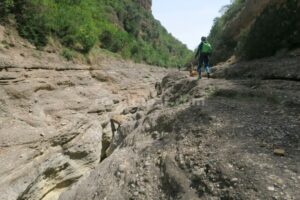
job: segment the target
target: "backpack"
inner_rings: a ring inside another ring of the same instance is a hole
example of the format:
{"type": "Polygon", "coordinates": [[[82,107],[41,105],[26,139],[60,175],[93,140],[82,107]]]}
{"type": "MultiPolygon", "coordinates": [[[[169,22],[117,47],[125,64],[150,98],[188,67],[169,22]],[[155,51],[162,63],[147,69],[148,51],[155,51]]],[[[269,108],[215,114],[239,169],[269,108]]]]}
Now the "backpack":
{"type": "Polygon", "coordinates": [[[211,54],[212,53],[212,49],[211,45],[207,42],[203,42],[202,49],[201,53],[211,54]]]}

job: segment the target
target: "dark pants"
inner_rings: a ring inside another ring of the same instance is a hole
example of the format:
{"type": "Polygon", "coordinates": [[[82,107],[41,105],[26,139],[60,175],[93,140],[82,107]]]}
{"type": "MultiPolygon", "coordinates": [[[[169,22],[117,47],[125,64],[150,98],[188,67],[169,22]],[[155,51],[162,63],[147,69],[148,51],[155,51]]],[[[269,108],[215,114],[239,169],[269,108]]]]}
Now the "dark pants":
{"type": "Polygon", "coordinates": [[[205,69],[207,74],[208,74],[210,73],[209,68],[209,56],[205,54],[201,54],[199,60],[198,68],[197,70],[200,78],[201,76],[201,69],[204,62],[205,69]]]}

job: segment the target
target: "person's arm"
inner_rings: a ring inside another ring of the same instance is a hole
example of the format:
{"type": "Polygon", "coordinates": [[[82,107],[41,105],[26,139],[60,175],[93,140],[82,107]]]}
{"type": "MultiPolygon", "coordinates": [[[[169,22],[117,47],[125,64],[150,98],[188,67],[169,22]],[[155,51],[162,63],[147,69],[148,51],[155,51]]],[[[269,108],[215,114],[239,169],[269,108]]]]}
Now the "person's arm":
{"type": "Polygon", "coordinates": [[[197,50],[195,57],[196,58],[200,55],[202,48],[203,45],[202,42],[201,42],[197,50]]]}

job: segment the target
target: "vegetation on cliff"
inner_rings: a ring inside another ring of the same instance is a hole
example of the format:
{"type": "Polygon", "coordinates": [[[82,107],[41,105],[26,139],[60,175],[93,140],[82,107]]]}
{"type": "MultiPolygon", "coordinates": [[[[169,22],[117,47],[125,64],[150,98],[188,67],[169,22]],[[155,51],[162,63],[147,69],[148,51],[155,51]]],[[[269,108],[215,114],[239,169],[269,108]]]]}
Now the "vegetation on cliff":
{"type": "Polygon", "coordinates": [[[218,63],[216,62],[224,61],[233,55],[235,47],[236,47],[237,43],[238,42],[233,39],[235,38],[228,37],[225,33],[224,35],[224,30],[227,24],[241,11],[245,4],[245,0],[235,0],[229,5],[225,6],[220,10],[224,14],[220,17],[215,18],[213,27],[211,29],[208,39],[214,48],[213,61],[213,62],[218,63]]]}
{"type": "Polygon", "coordinates": [[[240,41],[240,48],[237,53],[243,57],[249,59],[265,57],[274,55],[278,51],[282,49],[287,49],[287,50],[295,48],[300,47],[300,5],[298,0],[289,0],[284,3],[279,5],[275,4],[267,7],[257,19],[247,34],[247,36],[240,41]]]}
{"type": "Polygon", "coordinates": [[[7,15],[11,13],[15,15],[20,34],[38,47],[42,47],[46,45],[50,37],[56,38],[66,47],[73,51],[77,51],[86,54],[94,47],[99,47],[121,55],[125,58],[131,59],[137,62],[145,62],[151,64],[162,66],[173,66],[182,65],[189,58],[191,53],[186,46],[176,39],[163,28],[159,22],[155,20],[150,11],[145,8],[135,0],[54,0],[4,0],[0,5],[0,18],[4,19],[7,15]]]}
{"type": "Polygon", "coordinates": [[[243,27],[232,27],[233,22],[239,20],[243,12],[248,12],[246,6],[250,4],[249,0],[235,0],[228,6],[224,7],[222,17],[216,18],[210,33],[209,38],[210,41],[214,47],[215,51],[213,57],[214,62],[224,61],[234,54],[238,56],[241,59],[246,59],[246,60],[272,56],[277,52],[283,49],[289,50],[300,46],[300,5],[298,0],[285,0],[276,2],[270,1],[260,13],[254,13],[251,21],[243,27]],[[233,36],[232,34],[228,34],[229,30],[237,29],[238,35],[233,36]]]}

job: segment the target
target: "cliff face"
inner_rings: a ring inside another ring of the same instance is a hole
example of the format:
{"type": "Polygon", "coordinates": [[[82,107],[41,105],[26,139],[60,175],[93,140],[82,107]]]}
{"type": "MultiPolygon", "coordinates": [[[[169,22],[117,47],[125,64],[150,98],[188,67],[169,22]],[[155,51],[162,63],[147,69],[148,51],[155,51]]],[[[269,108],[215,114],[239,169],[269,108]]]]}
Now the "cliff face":
{"type": "Polygon", "coordinates": [[[239,37],[242,30],[252,25],[255,20],[261,13],[272,1],[270,0],[252,0],[250,1],[246,1],[245,5],[241,12],[235,17],[230,21],[227,23],[224,29],[224,34],[229,38],[233,38],[237,41],[239,37]]]}
{"type": "Polygon", "coordinates": [[[148,11],[150,12],[152,7],[152,0],[136,0],[137,2],[138,3],[148,11]]]}
{"type": "Polygon", "coordinates": [[[234,1],[229,7],[222,17],[216,19],[215,24],[212,29],[209,38],[214,47],[215,51],[212,60],[216,63],[227,60],[229,58],[233,55],[235,55],[242,59],[254,59],[272,56],[283,50],[287,51],[295,49],[300,47],[299,33],[300,27],[299,21],[300,19],[300,6],[298,0],[280,0],[276,1],[264,0],[246,0],[242,1],[234,1]]]}

